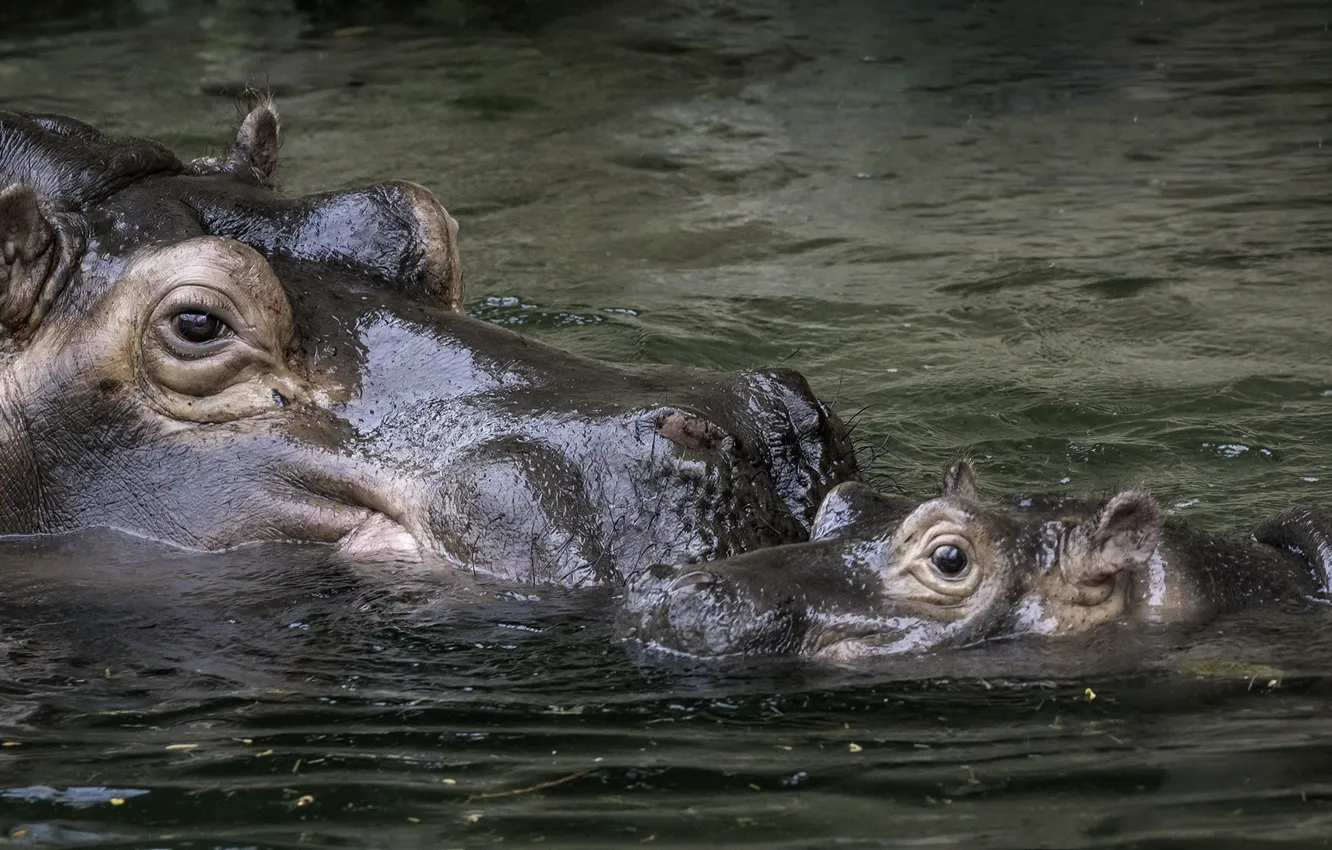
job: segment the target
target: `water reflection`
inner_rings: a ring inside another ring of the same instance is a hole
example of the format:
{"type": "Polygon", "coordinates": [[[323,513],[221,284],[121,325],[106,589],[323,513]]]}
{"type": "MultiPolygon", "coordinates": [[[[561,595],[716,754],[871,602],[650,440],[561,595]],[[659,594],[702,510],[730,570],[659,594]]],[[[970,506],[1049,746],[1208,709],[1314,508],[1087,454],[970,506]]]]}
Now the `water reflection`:
{"type": "MultiPolygon", "coordinates": [[[[39,5],[13,6],[0,10],[0,22],[38,29],[82,30],[112,27],[141,26],[165,17],[192,15],[202,19],[212,14],[246,27],[265,19],[283,19],[297,23],[305,34],[319,34],[394,24],[432,25],[440,30],[499,29],[528,32],[558,19],[599,6],[598,0],[560,0],[556,2],[536,2],[532,0],[323,0],[151,0],[57,0],[39,5]]],[[[200,20],[205,29],[211,28],[207,22],[200,20]]],[[[21,29],[15,34],[26,35],[21,29]]]]}
{"type": "Polygon", "coordinates": [[[597,618],[609,603],[603,592],[519,595],[499,584],[466,602],[390,565],[339,563],[320,547],[257,547],[205,558],[96,532],[56,541],[5,544],[6,701],[0,827],[44,841],[84,840],[157,841],[166,827],[179,847],[198,839],[284,842],[302,829],[327,841],[418,843],[532,840],[570,846],[648,839],[707,844],[825,835],[877,845],[886,834],[955,841],[987,839],[996,846],[1210,833],[1223,821],[1232,836],[1278,828],[1296,842],[1317,834],[1326,719],[1322,661],[1332,649],[1327,611],[1255,611],[1198,629],[1110,629],[1076,641],[1006,641],[884,665],[836,670],[791,662],[702,664],[626,653],[597,618]]]}

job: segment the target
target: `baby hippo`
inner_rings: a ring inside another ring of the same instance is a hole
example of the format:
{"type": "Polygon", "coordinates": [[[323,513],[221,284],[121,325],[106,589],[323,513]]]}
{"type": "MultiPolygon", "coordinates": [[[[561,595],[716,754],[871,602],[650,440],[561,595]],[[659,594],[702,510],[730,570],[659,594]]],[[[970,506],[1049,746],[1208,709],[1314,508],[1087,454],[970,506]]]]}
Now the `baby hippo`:
{"type": "Polygon", "coordinates": [[[1228,538],[1203,533],[1163,514],[1150,494],[1128,489],[1098,502],[1051,494],[1007,497],[994,504],[979,499],[970,465],[964,461],[949,467],[940,497],[921,503],[848,482],[831,491],[819,509],[809,542],[764,549],[707,565],[653,566],[629,585],[617,623],[619,633],[655,647],[698,657],[785,654],[841,659],[963,645],[991,637],[1029,633],[1052,635],[1079,633],[1113,619],[1193,622],[1248,603],[1304,597],[1327,589],[1332,537],[1318,512],[1301,508],[1272,519],[1252,538],[1228,538]]]}

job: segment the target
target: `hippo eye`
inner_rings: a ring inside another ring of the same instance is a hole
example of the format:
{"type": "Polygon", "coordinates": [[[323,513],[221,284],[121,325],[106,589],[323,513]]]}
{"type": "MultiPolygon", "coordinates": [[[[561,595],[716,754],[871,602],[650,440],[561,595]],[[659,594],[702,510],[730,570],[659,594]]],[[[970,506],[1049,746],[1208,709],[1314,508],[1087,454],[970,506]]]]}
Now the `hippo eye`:
{"type": "Polygon", "coordinates": [[[944,544],[937,547],[931,552],[929,559],[934,568],[941,574],[947,577],[954,578],[959,576],[967,569],[968,561],[966,554],[957,547],[949,544],[944,544]]]}
{"type": "Polygon", "coordinates": [[[225,322],[212,314],[199,312],[186,312],[175,315],[173,323],[174,330],[179,337],[188,342],[196,344],[206,343],[225,335],[230,329],[225,322]]]}

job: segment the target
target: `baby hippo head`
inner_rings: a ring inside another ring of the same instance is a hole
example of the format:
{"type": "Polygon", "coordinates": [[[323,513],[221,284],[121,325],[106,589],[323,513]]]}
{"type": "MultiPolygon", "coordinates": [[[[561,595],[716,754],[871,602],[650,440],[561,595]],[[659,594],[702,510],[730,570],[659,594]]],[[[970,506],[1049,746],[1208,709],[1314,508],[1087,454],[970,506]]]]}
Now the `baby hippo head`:
{"type": "Polygon", "coordinates": [[[876,493],[861,484],[840,484],[825,500],[814,523],[814,540],[766,549],[705,565],[655,566],[629,585],[617,626],[622,634],[656,647],[698,657],[774,654],[793,654],[831,658],[900,653],[971,642],[992,634],[1022,593],[1018,542],[1021,529],[1006,512],[987,510],[979,503],[970,466],[961,462],[948,470],[940,498],[921,503],[876,493]]]}
{"type": "Polygon", "coordinates": [[[992,637],[1035,631],[1049,634],[1078,632],[1125,611],[1132,577],[1152,559],[1160,531],[1160,513],[1151,497],[1128,490],[1098,504],[1058,496],[1015,498],[1011,504],[987,505],[979,499],[971,466],[963,460],[948,468],[940,497],[921,503],[877,493],[856,482],[840,485],[828,494],[815,520],[810,542],[776,547],[705,565],[655,566],[630,583],[618,622],[619,633],[656,647],[695,657],[791,654],[835,660],[912,652],[969,644],[992,637]]]}

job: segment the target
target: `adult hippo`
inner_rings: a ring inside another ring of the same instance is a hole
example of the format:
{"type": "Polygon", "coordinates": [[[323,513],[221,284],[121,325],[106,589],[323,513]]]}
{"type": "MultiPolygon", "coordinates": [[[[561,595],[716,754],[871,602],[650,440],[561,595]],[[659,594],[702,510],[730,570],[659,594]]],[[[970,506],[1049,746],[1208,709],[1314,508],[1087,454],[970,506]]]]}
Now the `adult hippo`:
{"type": "Polygon", "coordinates": [[[770,368],[721,375],[676,367],[621,368],[565,353],[461,314],[462,282],[454,222],[426,189],[404,181],[288,199],[273,190],[279,118],[269,103],[248,113],[226,153],[186,164],[151,140],[110,138],[81,121],[54,115],[0,113],[0,534],[36,534],[105,526],[206,551],[275,539],[336,543],[349,550],[404,549],[522,582],[580,585],[608,580],[653,562],[711,560],[805,537],[825,491],[858,475],[846,430],[795,371],[770,368]]]}
{"type": "Polygon", "coordinates": [[[1305,597],[1328,589],[1332,566],[1332,532],[1317,510],[1295,509],[1266,522],[1252,539],[1210,535],[1162,514],[1150,495],[1129,489],[1099,501],[1054,494],[1009,496],[996,505],[979,499],[970,465],[962,461],[948,469],[940,497],[923,502],[877,492],[854,482],[834,488],[820,509],[809,542],[773,548],[710,565],[655,566],[629,586],[617,624],[621,633],[652,645],[694,656],[793,654],[835,659],[902,653],[973,643],[991,637],[1031,633],[1054,635],[1080,633],[1112,620],[1194,622],[1249,603],[1305,597]]]}

